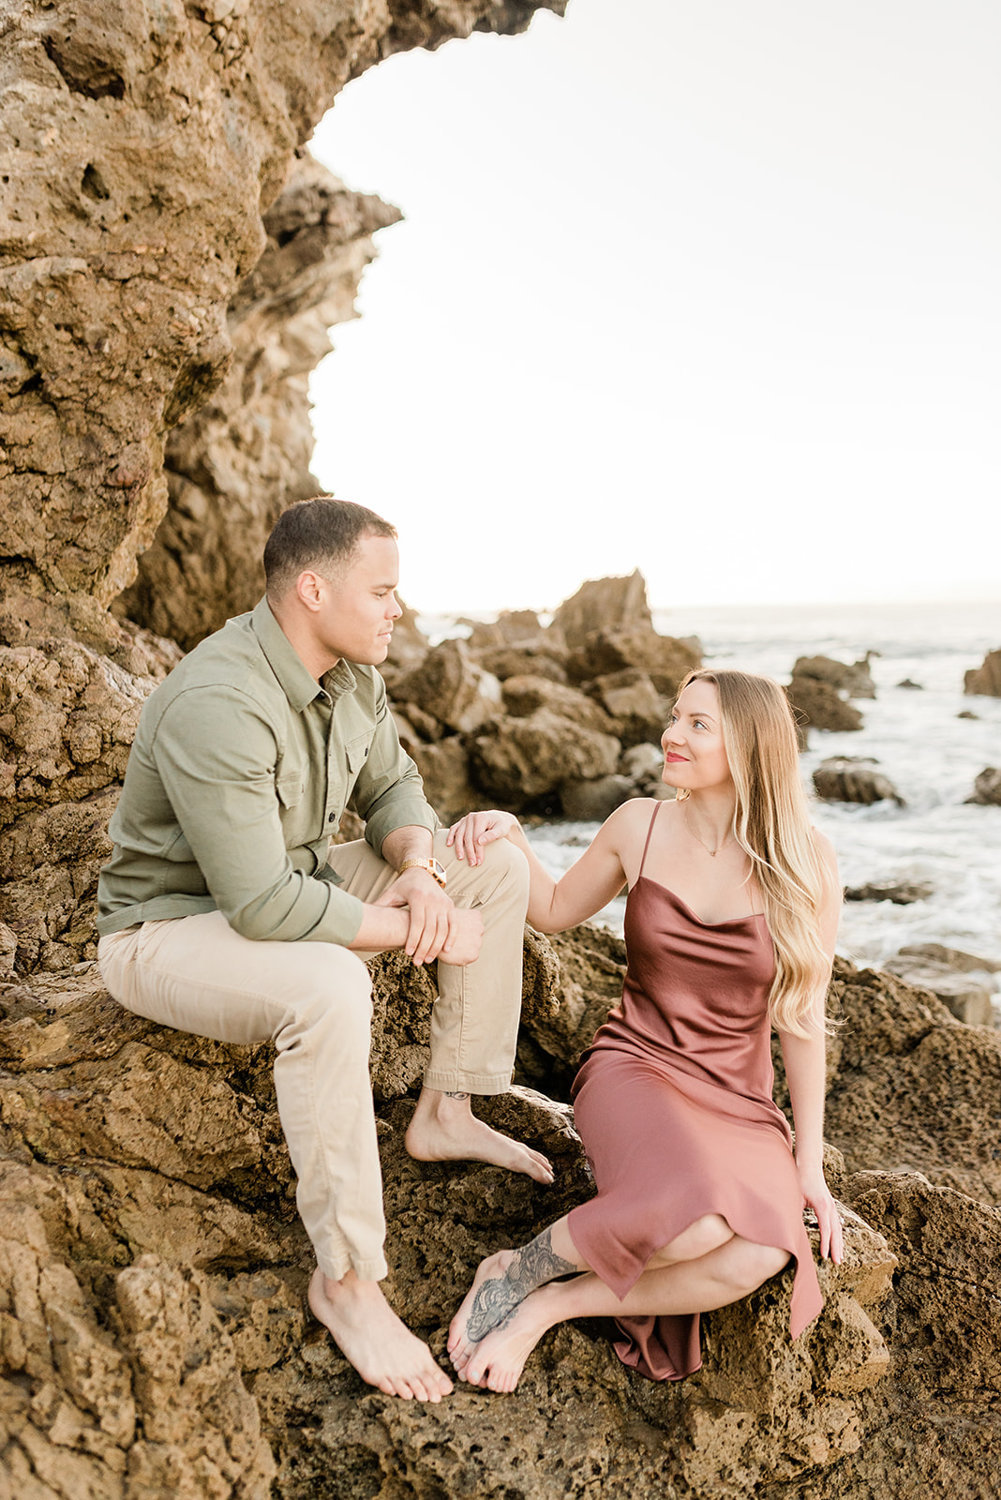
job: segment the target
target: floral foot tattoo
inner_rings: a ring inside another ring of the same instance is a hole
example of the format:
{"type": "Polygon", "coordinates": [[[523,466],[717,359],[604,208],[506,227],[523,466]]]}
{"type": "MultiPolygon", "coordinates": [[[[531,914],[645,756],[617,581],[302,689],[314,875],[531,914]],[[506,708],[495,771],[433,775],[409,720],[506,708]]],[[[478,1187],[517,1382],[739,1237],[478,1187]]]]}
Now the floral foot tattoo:
{"type": "Polygon", "coordinates": [[[475,1294],[466,1326],[466,1335],[470,1342],[479,1342],[491,1331],[505,1325],[513,1316],[521,1302],[533,1291],[550,1280],[579,1271],[580,1267],[558,1255],[551,1247],[551,1232],[548,1227],[526,1246],[514,1252],[513,1258],[504,1274],[484,1281],[475,1294]]]}

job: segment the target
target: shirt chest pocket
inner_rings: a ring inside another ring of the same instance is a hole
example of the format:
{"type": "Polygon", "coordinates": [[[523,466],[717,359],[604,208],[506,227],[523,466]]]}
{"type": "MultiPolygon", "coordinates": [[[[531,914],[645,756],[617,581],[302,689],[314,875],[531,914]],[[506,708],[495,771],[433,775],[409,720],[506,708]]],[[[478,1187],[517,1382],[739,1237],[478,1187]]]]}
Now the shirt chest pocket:
{"type": "Polygon", "coordinates": [[[304,765],[293,762],[284,762],[279,768],[274,781],[286,849],[308,842],[314,834],[312,827],[310,787],[308,774],[304,765]]]}
{"type": "Polygon", "coordinates": [[[345,802],[350,799],[361,774],[367,765],[373,736],[370,732],[350,740],[346,745],[344,751],[344,759],[346,763],[344,798],[345,802]]]}
{"type": "Polygon", "coordinates": [[[283,812],[291,811],[301,803],[306,791],[306,780],[305,773],[300,769],[283,770],[276,778],[276,791],[279,803],[283,812]]]}

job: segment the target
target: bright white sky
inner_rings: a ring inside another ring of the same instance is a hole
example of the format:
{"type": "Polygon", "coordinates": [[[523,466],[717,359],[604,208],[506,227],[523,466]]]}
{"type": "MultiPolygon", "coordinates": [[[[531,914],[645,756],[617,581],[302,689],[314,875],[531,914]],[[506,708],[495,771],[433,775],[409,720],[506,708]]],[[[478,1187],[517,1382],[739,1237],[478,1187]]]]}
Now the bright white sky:
{"type": "Polygon", "coordinates": [[[378,235],[380,258],[365,274],[359,322],[333,331],[337,349],[314,376],[315,472],[329,490],[372,507],[400,529],[403,597],[424,613],[553,607],[586,578],[643,569],[652,605],[1001,597],[1001,89],[1001,4],[982,0],[571,0],[564,21],[542,12],[521,38],[480,37],[391,58],[347,87],[316,133],[313,151],[349,184],[399,204],[408,221],[378,235]]]}

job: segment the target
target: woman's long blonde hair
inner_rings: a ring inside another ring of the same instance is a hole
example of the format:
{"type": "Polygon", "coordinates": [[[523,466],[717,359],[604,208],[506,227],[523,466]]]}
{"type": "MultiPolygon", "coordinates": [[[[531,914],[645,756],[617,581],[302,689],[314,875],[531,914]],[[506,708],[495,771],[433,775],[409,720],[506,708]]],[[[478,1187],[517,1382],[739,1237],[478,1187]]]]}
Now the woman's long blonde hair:
{"type": "MultiPolygon", "coordinates": [[[[709,682],[717,688],[723,741],[736,794],[732,833],[751,861],[751,870],[763,894],[764,912],[775,950],[776,971],[769,997],[769,1015],[776,1028],[802,1036],[816,1033],[807,1021],[826,988],[831,966],[820,942],[819,911],[831,877],[815,847],[800,772],[796,729],[791,708],[781,687],[768,677],[738,671],[695,669],[680,683],[679,694],[693,681],[709,682]]],[[[691,795],[682,789],[679,800],[691,795]]]]}

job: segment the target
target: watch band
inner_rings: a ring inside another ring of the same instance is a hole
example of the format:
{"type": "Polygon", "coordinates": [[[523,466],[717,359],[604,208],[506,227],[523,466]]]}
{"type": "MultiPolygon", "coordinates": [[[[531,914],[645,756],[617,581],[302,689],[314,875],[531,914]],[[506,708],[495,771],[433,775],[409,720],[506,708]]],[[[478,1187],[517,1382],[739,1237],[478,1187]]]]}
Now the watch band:
{"type": "Polygon", "coordinates": [[[410,868],[420,868],[429,873],[442,889],[446,889],[447,880],[446,871],[439,861],[433,857],[427,858],[411,858],[407,860],[399,867],[398,874],[402,874],[410,868]]]}

